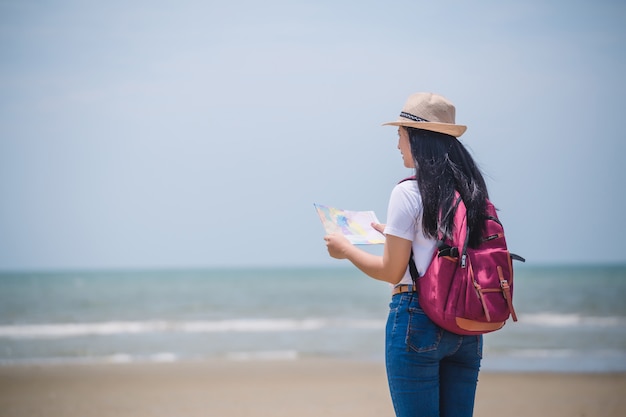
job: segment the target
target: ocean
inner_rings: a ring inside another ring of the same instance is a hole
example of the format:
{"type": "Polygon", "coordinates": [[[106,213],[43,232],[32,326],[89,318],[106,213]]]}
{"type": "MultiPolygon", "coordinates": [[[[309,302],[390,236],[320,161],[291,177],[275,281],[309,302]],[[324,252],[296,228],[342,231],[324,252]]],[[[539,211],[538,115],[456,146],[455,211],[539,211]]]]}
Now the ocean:
{"type": "MultiPolygon", "coordinates": [[[[144,271],[0,272],[0,364],[112,363],[192,361],[210,359],[235,360],[296,360],[309,357],[325,357],[384,362],[384,329],[390,295],[390,285],[370,279],[353,267],[330,268],[283,268],[144,271]]],[[[514,280],[514,303],[520,321],[509,321],[502,330],[484,336],[483,370],[523,372],[530,371],[581,372],[626,371],[626,266],[559,266],[545,267],[517,265],[514,280]]]]}

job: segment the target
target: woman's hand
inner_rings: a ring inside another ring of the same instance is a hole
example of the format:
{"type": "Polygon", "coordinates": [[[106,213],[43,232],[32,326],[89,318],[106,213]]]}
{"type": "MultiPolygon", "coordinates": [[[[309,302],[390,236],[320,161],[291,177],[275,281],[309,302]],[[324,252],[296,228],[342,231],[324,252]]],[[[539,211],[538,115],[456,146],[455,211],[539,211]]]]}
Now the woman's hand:
{"type": "Polygon", "coordinates": [[[330,256],[337,259],[346,259],[347,257],[346,252],[352,245],[345,236],[340,233],[326,235],[324,238],[330,256]]]}
{"type": "Polygon", "coordinates": [[[379,232],[384,235],[385,224],[373,223],[371,223],[372,228],[373,228],[379,232]]]}

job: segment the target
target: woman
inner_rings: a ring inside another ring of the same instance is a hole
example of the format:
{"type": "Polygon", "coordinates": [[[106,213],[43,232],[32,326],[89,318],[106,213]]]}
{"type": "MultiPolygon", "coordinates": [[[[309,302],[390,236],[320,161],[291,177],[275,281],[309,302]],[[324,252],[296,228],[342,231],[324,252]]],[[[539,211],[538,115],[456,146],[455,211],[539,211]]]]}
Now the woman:
{"type": "Polygon", "coordinates": [[[325,239],[329,253],[334,258],[348,260],[370,277],[393,284],[392,297],[386,331],[386,363],[389,386],[396,415],[402,417],[434,416],[463,417],[472,415],[482,351],[482,336],[460,336],[444,330],[433,323],[420,308],[408,267],[411,252],[420,276],[426,271],[434,253],[438,234],[450,235],[453,229],[454,191],[458,191],[466,204],[471,232],[469,245],[474,247],[480,238],[488,194],[484,179],[469,153],[457,138],[467,130],[465,126],[455,124],[455,107],[442,96],[429,93],[417,93],[409,97],[397,121],[384,124],[398,126],[399,147],[405,167],[415,169],[415,181],[402,181],[394,187],[389,201],[386,225],[372,224],[375,228],[387,236],[382,256],[371,254],[354,246],[340,234],[326,235],[325,239]]]}

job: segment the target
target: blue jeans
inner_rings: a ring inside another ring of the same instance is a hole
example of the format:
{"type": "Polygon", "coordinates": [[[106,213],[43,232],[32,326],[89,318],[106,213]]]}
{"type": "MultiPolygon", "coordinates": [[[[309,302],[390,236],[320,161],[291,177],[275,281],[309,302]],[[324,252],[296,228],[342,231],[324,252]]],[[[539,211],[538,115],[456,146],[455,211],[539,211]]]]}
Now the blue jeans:
{"type": "Polygon", "coordinates": [[[417,293],[403,293],[392,296],[386,330],[386,362],[388,381],[396,417],[472,417],[475,396],[482,353],[482,336],[460,336],[444,330],[432,322],[419,306],[417,293]]]}

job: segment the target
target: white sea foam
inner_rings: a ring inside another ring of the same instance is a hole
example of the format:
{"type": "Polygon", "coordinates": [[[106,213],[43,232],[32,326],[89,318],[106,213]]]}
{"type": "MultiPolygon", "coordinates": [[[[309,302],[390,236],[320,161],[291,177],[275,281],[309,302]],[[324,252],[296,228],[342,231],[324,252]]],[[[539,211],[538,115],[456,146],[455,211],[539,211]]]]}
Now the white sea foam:
{"type": "Polygon", "coordinates": [[[227,354],[227,359],[235,361],[246,361],[269,360],[296,360],[299,356],[297,351],[293,350],[285,350],[283,351],[268,351],[246,352],[232,352],[227,354]]]}
{"type": "Polygon", "coordinates": [[[171,363],[176,362],[179,360],[179,356],[171,352],[158,352],[160,353],[156,353],[149,356],[149,362],[167,363],[171,363]]]}
{"type": "Polygon", "coordinates": [[[10,359],[0,359],[0,366],[7,365],[42,365],[46,366],[51,365],[78,364],[99,364],[103,363],[110,364],[154,363],[172,363],[181,361],[182,358],[177,354],[170,352],[161,352],[145,355],[140,355],[128,353],[116,353],[111,355],[93,356],[69,356],[47,357],[14,358],[10,359]]]}
{"type": "Polygon", "coordinates": [[[204,321],[188,321],[184,322],[170,321],[124,321],[85,323],[69,323],[14,325],[6,325],[0,326],[0,338],[28,339],[57,338],[65,338],[87,336],[101,336],[125,334],[164,333],[205,333],[228,332],[246,332],[250,333],[312,331],[328,328],[366,329],[381,329],[384,325],[384,321],[374,320],[332,320],[311,318],[299,320],[293,319],[247,319],[204,321]]]}
{"type": "Polygon", "coordinates": [[[121,364],[141,362],[168,363],[172,363],[181,360],[177,354],[170,352],[159,352],[148,355],[134,355],[127,353],[119,353],[104,357],[94,357],[90,358],[90,362],[104,362],[116,364],[121,364]]]}
{"type": "MultiPolygon", "coordinates": [[[[330,328],[358,330],[380,330],[384,328],[384,320],[360,319],[322,319],[318,318],[294,319],[278,319],[247,319],[192,321],[170,321],[162,320],[140,321],[114,321],[106,322],[5,325],[0,326],[0,338],[29,339],[64,338],[87,336],[101,336],[127,334],[166,333],[232,333],[241,332],[252,333],[313,331],[330,328]]],[[[543,327],[572,327],[591,326],[608,328],[615,327],[626,327],[626,317],[614,316],[604,317],[573,314],[540,313],[520,315],[518,323],[543,327]]]]}
{"type": "Polygon", "coordinates": [[[120,364],[129,363],[133,362],[133,358],[131,354],[118,353],[104,358],[105,361],[111,363],[120,364]]]}
{"type": "Polygon", "coordinates": [[[172,326],[172,330],[193,333],[226,332],[257,332],[290,331],[317,330],[327,325],[324,320],[316,319],[293,320],[291,319],[241,319],[237,320],[209,321],[186,322],[178,323],[172,326]]]}
{"type": "Polygon", "coordinates": [[[535,314],[520,315],[519,318],[520,323],[546,327],[563,327],[586,326],[615,327],[622,326],[626,326],[626,317],[612,316],[605,317],[595,316],[587,316],[576,314],[539,313],[535,314]]]}
{"type": "MultiPolygon", "coordinates": [[[[102,336],[126,334],[163,333],[235,333],[239,332],[252,333],[313,331],[331,328],[358,330],[380,330],[384,328],[385,320],[361,319],[322,319],[318,318],[294,319],[248,319],[189,321],[170,321],[162,320],[140,321],[120,321],[81,323],[68,323],[5,325],[0,326],[0,338],[28,339],[65,338],[87,336],[102,336]]],[[[518,323],[543,327],[572,327],[591,326],[608,328],[615,327],[626,327],[626,317],[614,316],[604,317],[573,314],[540,313],[520,315],[518,323]]]]}
{"type": "Polygon", "coordinates": [[[511,356],[534,358],[547,358],[568,357],[576,355],[578,352],[574,350],[570,349],[515,349],[507,351],[507,354],[511,356]]]}
{"type": "Polygon", "coordinates": [[[69,323],[47,324],[19,325],[10,325],[0,326],[0,337],[19,338],[52,338],[75,337],[89,335],[135,334],[140,333],[166,331],[169,326],[167,322],[157,321],[151,321],[149,322],[111,322],[89,323],[69,323]]]}

